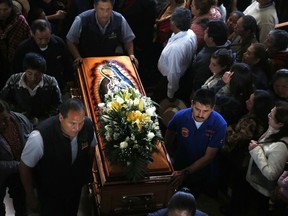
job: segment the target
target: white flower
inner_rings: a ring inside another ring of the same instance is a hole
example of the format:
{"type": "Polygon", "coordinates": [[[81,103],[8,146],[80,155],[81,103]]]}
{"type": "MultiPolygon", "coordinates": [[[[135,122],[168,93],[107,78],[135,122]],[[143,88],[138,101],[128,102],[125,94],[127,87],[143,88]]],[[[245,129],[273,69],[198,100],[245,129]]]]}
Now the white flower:
{"type": "Polygon", "coordinates": [[[156,109],[154,105],[153,107],[151,107],[147,109],[146,108],[146,113],[150,116],[154,116],[156,111],[156,109]]]}
{"type": "Polygon", "coordinates": [[[124,149],[128,147],[128,143],[125,141],[124,141],[120,143],[120,148],[123,149],[124,149]]]}
{"type": "Polygon", "coordinates": [[[140,101],[138,98],[135,98],[134,101],[133,105],[134,103],[134,106],[138,106],[140,101]]]}
{"type": "Polygon", "coordinates": [[[155,136],[156,135],[152,132],[149,132],[147,135],[148,140],[152,140],[155,136]]]}
{"type": "Polygon", "coordinates": [[[124,101],[122,97],[121,99],[121,97],[117,95],[116,97],[116,101],[120,104],[122,104],[126,101],[124,101]]]}
{"type": "Polygon", "coordinates": [[[104,106],[105,108],[105,103],[99,103],[98,106],[101,110],[104,106]]]}

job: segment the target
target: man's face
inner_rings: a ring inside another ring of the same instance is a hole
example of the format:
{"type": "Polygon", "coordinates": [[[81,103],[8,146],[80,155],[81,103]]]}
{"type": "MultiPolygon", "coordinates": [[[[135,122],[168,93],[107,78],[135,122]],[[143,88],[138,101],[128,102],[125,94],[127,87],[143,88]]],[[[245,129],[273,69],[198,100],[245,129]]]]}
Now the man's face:
{"type": "Polygon", "coordinates": [[[38,85],[41,80],[43,75],[43,73],[39,72],[41,71],[30,69],[26,69],[25,74],[25,80],[26,86],[27,84],[30,88],[34,89],[35,86],[38,85]]]}
{"type": "Polygon", "coordinates": [[[94,4],[94,7],[96,11],[98,21],[102,26],[106,25],[110,18],[112,14],[113,6],[111,2],[105,2],[99,1],[98,3],[94,4]]]}
{"type": "Polygon", "coordinates": [[[275,93],[280,97],[286,99],[288,99],[288,78],[281,78],[279,79],[273,83],[273,88],[275,93]]]}
{"type": "Polygon", "coordinates": [[[59,119],[61,126],[62,132],[71,139],[77,136],[80,131],[84,125],[85,113],[82,109],[82,111],[70,110],[66,118],[60,114],[59,115],[59,119]]]}
{"type": "Polygon", "coordinates": [[[43,31],[41,31],[37,30],[33,36],[34,39],[36,43],[39,47],[43,49],[47,47],[51,37],[51,32],[49,28],[47,28],[43,31]]]}
{"type": "Polygon", "coordinates": [[[0,3],[0,21],[4,21],[10,16],[12,9],[13,8],[11,8],[5,3],[0,3]]]}
{"type": "Polygon", "coordinates": [[[239,16],[235,13],[232,12],[228,18],[227,20],[227,24],[229,31],[229,32],[233,32],[237,23],[237,22],[239,18],[239,16]]]}
{"type": "Polygon", "coordinates": [[[8,112],[4,111],[2,112],[0,112],[0,134],[4,133],[8,126],[10,121],[10,114],[8,112]]]}
{"type": "Polygon", "coordinates": [[[192,215],[189,211],[185,210],[175,210],[171,211],[171,209],[168,213],[168,216],[192,216],[192,215]]]}
{"type": "Polygon", "coordinates": [[[246,32],[244,28],[244,22],[242,17],[240,18],[239,18],[236,25],[235,26],[234,30],[236,34],[242,36],[240,37],[244,36],[245,32],[246,32]]]}
{"type": "Polygon", "coordinates": [[[192,115],[195,121],[196,120],[198,122],[202,122],[206,121],[209,117],[211,113],[213,110],[213,108],[209,105],[205,105],[198,102],[192,102],[192,106],[193,110],[192,115]]]}

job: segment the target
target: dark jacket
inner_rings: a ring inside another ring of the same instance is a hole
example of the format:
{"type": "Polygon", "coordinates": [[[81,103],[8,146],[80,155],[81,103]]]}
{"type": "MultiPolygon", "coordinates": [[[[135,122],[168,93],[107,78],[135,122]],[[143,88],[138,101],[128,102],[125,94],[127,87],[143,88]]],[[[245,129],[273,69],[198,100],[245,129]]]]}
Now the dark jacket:
{"type": "Polygon", "coordinates": [[[39,54],[45,58],[47,64],[47,69],[45,73],[51,76],[55,77],[61,89],[63,89],[65,82],[74,80],[73,74],[72,61],[67,48],[63,40],[59,37],[55,35],[51,35],[47,50],[42,51],[38,46],[33,38],[30,38],[22,42],[17,49],[14,60],[14,73],[19,73],[24,71],[22,63],[24,58],[25,54],[29,52],[34,52],[39,54]]]}
{"type": "Polygon", "coordinates": [[[88,57],[111,56],[116,56],[116,47],[121,43],[120,38],[121,40],[121,28],[122,18],[121,14],[117,13],[118,12],[113,11],[110,19],[110,22],[103,36],[96,22],[95,15],[95,9],[90,10],[86,11],[79,15],[81,19],[82,23],[82,29],[80,37],[79,46],[78,46],[81,57],[88,57]]]}
{"type": "MultiPolygon", "coordinates": [[[[12,152],[6,141],[4,137],[0,134],[0,174],[1,172],[0,179],[0,187],[5,180],[10,174],[18,172],[18,168],[19,162],[14,159],[12,152]]],[[[33,127],[29,120],[23,115],[19,113],[13,112],[11,110],[10,114],[12,119],[17,123],[19,131],[20,136],[21,148],[24,148],[25,143],[30,133],[33,129],[33,127]]]]}
{"type": "Polygon", "coordinates": [[[94,132],[92,122],[86,117],[85,120],[84,125],[77,137],[78,149],[78,153],[73,164],[72,165],[71,148],[71,140],[65,136],[63,134],[58,116],[53,116],[43,121],[37,126],[36,130],[39,130],[43,140],[44,150],[43,156],[35,167],[36,171],[36,184],[39,194],[46,199],[53,197],[67,197],[75,189],[81,188],[88,180],[92,168],[89,155],[90,146],[94,136],[94,132]]]}

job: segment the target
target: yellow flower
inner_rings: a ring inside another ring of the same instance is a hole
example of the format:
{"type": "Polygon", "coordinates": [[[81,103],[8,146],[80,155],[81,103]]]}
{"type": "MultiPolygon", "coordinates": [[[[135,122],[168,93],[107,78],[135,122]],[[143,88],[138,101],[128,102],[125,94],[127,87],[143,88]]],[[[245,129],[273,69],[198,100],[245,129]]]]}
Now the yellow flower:
{"type": "Polygon", "coordinates": [[[139,106],[138,107],[140,111],[143,111],[144,106],[144,102],[142,98],[141,98],[139,102],[139,106]]]}
{"type": "Polygon", "coordinates": [[[132,94],[127,92],[124,94],[125,101],[127,101],[127,103],[130,99],[132,94]]]}
{"type": "Polygon", "coordinates": [[[145,113],[141,113],[138,109],[137,111],[133,111],[128,113],[127,116],[127,121],[129,122],[136,123],[139,130],[143,129],[142,128],[142,122],[144,121],[146,122],[150,120],[150,116],[145,113]]]}
{"type": "Polygon", "coordinates": [[[119,110],[123,107],[122,106],[119,102],[115,101],[111,102],[108,103],[108,107],[109,107],[114,110],[119,110]]]}

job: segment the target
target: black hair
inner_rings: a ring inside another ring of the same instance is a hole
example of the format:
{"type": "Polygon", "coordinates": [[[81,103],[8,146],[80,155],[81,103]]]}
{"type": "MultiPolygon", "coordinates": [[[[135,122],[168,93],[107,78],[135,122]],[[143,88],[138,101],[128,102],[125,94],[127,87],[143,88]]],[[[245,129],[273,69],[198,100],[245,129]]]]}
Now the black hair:
{"type": "Polygon", "coordinates": [[[217,20],[212,20],[207,23],[207,31],[208,37],[212,37],[215,44],[218,46],[225,44],[227,42],[228,34],[228,29],[227,25],[223,21],[217,20]]]}
{"type": "Polygon", "coordinates": [[[269,92],[265,90],[257,89],[254,93],[254,99],[253,103],[254,103],[252,110],[253,110],[253,114],[256,116],[257,120],[258,121],[264,126],[267,128],[268,126],[268,115],[274,105],[273,97],[272,96],[269,92]]]}
{"type": "Polygon", "coordinates": [[[288,32],[284,31],[286,30],[275,29],[273,30],[271,30],[268,35],[269,35],[270,40],[272,44],[272,46],[275,50],[280,51],[286,50],[288,45],[288,32]]]}
{"type": "Polygon", "coordinates": [[[237,63],[233,64],[230,71],[234,72],[230,82],[229,87],[231,94],[237,98],[240,98],[245,101],[249,98],[251,94],[254,90],[253,85],[252,74],[249,65],[248,65],[244,63],[237,63]]]}
{"type": "Polygon", "coordinates": [[[205,89],[199,88],[195,93],[192,100],[193,103],[199,102],[201,104],[206,105],[210,105],[212,109],[214,107],[216,98],[215,97],[215,92],[213,90],[209,89],[205,89]]]}
{"type": "Polygon", "coordinates": [[[272,80],[272,84],[274,84],[274,82],[278,80],[283,78],[288,79],[288,69],[281,69],[277,71],[276,72],[273,76],[272,80]]]}
{"type": "Polygon", "coordinates": [[[0,99],[0,113],[5,112],[10,112],[10,108],[7,102],[4,101],[0,99]]]}
{"type": "Polygon", "coordinates": [[[71,110],[78,111],[84,111],[85,113],[85,107],[83,103],[80,99],[75,98],[71,98],[67,100],[59,107],[60,114],[65,118],[68,116],[68,112],[71,110]]]}
{"type": "Polygon", "coordinates": [[[274,118],[277,123],[282,123],[283,125],[278,132],[269,136],[268,139],[273,141],[277,141],[284,137],[287,137],[288,135],[288,103],[283,101],[276,103],[276,110],[274,118]]]}
{"type": "Polygon", "coordinates": [[[245,15],[241,17],[243,20],[243,27],[246,31],[250,31],[256,35],[259,31],[256,19],[253,16],[249,15],[245,15]]]}
{"type": "Polygon", "coordinates": [[[41,73],[45,73],[46,71],[46,60],[41,55],[36,53],[30,52],[25,55],[23,61],[23,67],[24,71],[28,69],[31,69],[39,71],[41,73]]]}
{"type": "Polygon", "coordinates": [[[111,2],[112,6],[114,6],[115,0],[94,0],[94,4],[96,4],[101,1],[102,2],[111,2]]]}
{"type": "Polygon", "coordinates": [[[191,193],[182,191],[177,191],[170,199],[168,205],[168,211],[176,211],[174,210],[186,211],[190,213],[191,215],[195,215],[196,209],[196,202],[194,197],[191,193]]]}
{"type": "Polygon", "coordinates": [[[217,50],[212,54],[211,58],[212,58],[216,59],[218,64],[222,67],[226,67],[222,70],[220,74],[222,74],[227,71],[231,69],[230,68],[232,65],[234,61],[234,57],[232,51],[225,48],[222,48],[217,50]]]}
{"type": "Polygon", "coordinates": [[[190,10],[185,8],[179,7],[177,7],[172,14],[170,19],[173,24],[179,29],[182,31],[188,31],[186,30],[190,29],[192,21],[192,15],[190,10]]]}
{"type": "Polygon", "coordinates": [[[34,35],[36,32],[37,31],[43,32],[44,31],[48,28],[51,32],[51,26],[49,22],[50,21],[48,21],[44,19],[37,19],[33,21],[31,26],[31,30],[34,35]]]}

